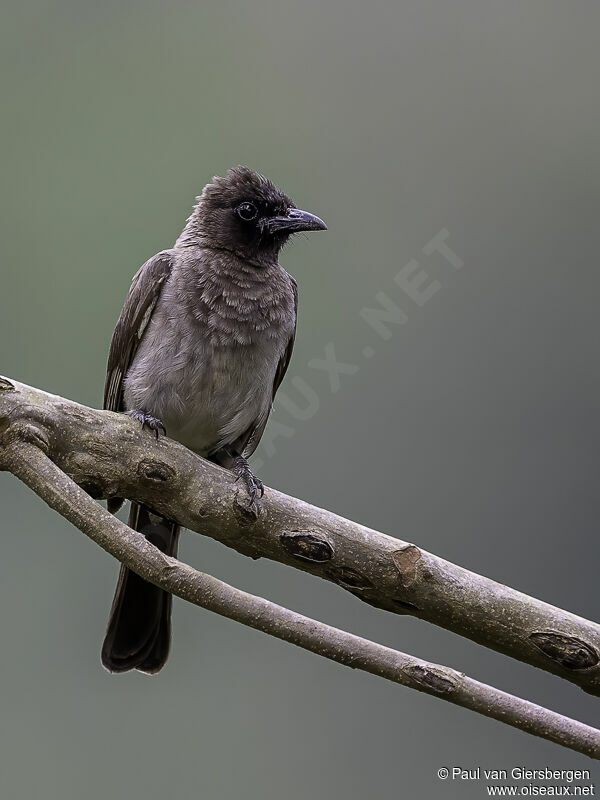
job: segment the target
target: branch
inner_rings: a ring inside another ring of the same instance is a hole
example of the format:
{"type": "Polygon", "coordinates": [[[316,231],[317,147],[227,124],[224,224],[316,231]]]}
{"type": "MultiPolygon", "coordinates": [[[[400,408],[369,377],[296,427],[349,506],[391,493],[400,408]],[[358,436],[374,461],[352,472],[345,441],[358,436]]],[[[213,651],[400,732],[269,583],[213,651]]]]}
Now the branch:
{"type": "Polygon", "coordinates": [[[600,731],[554,712],[476,681],[452,669],[426,662],[306,617],[263,599],[234,588],[175,559],[167,556],[147,541],[143,535],[133,530],[103,509],[44,453],[46,443],[33,435],[24,435],[22,430],[17,439],[12,439],[2,454],[3,466],[29,486],[47,503],[113,556],[147,580],[185,600],[350,667],[359,669],[459,705],[600,760],[600,731]]]}
{"type": "Polygon", "coordinates": [[[187,528],[209,536],[253,558],[266,557],[332,581],[365,602],[391,612],[414,615],[577,684],[591,694],[600,695],[600,626],[450,563],[411,544],[383,534],[268,488],[258,514],[249,512],[244,492],[239,496],[231,473],[202,459],[172,440],[163,437],[159,442],[124,415],[98,411],[0,377],[0,444],[29,437],[42,442],[51,459],[93,498],[120,496],[144,502],[187,528]]]}

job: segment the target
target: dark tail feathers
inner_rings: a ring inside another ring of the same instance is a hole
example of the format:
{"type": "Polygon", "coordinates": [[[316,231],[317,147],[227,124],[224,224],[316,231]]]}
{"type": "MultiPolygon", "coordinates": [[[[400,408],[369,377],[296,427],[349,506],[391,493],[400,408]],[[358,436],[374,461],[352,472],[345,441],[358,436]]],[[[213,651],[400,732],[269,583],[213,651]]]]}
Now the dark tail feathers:
{"type": "MultiPolygon", "coordinates": [[[[135,669],[151,674],[158,672],[164,665],[168,656],[170,641],[172,595],[143,580],[127,568],[121,567],[101,656],[104,667],[111,672],[123,672],[135,669]]],[[[129,518],[129,526],[143,533],[149,541],[169,556],[176,556],[179,531],[179,526],[157,516],[145,506],[132,502],[129,518]]]]}

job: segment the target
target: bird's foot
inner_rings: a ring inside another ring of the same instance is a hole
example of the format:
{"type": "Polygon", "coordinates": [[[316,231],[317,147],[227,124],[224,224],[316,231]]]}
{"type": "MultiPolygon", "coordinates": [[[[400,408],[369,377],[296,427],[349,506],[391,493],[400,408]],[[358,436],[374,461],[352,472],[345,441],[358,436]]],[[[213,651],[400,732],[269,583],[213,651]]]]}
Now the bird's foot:
{"type": "Polygon", "coordinates": [[[124,412],[129,416],[142,424],[142,429],[146,428],[155,433],[157,441],[159,437],[159,431],[162,431],[165,436],[166,434],[166,429],[163,423],[158,419],[150,415],[143,411],[135,410],[124,412]]]}
{"type": "Polygon", "coordinates": [[[256,502],[257,494],[262,498],[264,494],[264,483],[252,473],[246,460],[242,456],[237,456],[233,463],[233,470],[236,475],[236,481],[243,480],[249,495],[250,499],[249,507],[252,508],[256,502]]]}

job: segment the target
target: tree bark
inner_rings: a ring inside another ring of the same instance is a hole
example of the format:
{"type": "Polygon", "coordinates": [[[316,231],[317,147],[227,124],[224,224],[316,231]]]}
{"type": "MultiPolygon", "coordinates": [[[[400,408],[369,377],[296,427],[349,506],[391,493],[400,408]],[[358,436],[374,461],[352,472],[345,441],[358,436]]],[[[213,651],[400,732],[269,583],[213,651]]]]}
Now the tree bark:
{"type": "Polygon", "coordinates": [[[91,499],[121,496],[144,502],[182,525],[212,537],[253,558],[264,556],[328,579],[374,606],[398,613],[410,613],[574,682],[592,694],[600,694],[600,626],[461,568],[418,548],[269,489],[257,509],[249,509],[246,494],[236,484],[232,474],[198,457],[175,442],[163,438],[157,441],[126,416],[92,409],[0,377],[0,469],[12,471],[52,506],[110,553],[145,578],[180,597],[325,656],[443,698],[593,756],[600,757],[600,732],[587,726],[477,682],[453,670],[416,659],[307,618],[236,589],[164,555],[91,499]]]}
{"type": "Polygon", "coordinates": [[[231,473],[199,457],[172,440],[162,437],[159,441],[126,416],[90,408],[7,379],[0,379],[0,442],[27,434],[41,439],[53,462],[96,499],[120,496],[144,502],[189,529],[207,535],[252,558],[267,557],[333,582],[369,604],[396,613],[411,614],[568,680],[592,694],[600,695],[600,626],[451,563],[412,544],[378,532],[268,488],[258,510],[248,510],[246,495],[231,473]]]}
{"type": "Polygon", "coordinates": [[[52,507],[108,552],[145,579],[185,600],[347,666],[365,671],[469,709],[596,759],[600,759],[600,731],[577,721],[474,680],[450,668],[424,661],[309,618],[261,598],[237,589],[164,554],[138,533],[107,512],[57,466],[44,451],[44,443],[29,436],[21,437],[4,449],[2,463],[52,507]]]}

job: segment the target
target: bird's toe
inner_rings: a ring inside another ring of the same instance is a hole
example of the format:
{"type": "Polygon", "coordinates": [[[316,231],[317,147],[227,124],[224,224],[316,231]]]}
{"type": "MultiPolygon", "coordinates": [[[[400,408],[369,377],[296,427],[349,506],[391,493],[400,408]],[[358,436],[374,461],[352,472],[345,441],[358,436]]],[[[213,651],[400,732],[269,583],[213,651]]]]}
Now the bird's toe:
{"type": "Polygon", "coordinates": [[[252,474],[247,462],[243,457],[237,457],[234,462],[233,468],[236,475],[236,482],[241,479],[244,483],[249,496],[249,508],[253,507],[257,499],[257,495],[262,498],[264,494],[264,485],[262,481],[252,474]]]}
{"type": "Polygon", "coordinates": [[[167,432],[165,427],[161,420],[143,411],[136,410],[126,412],[127,415],[141,423],[143,429],[147,429],[155,433],[156,439],[159,440],[159,433],[162,432],[166,436],[167,432]]]}

